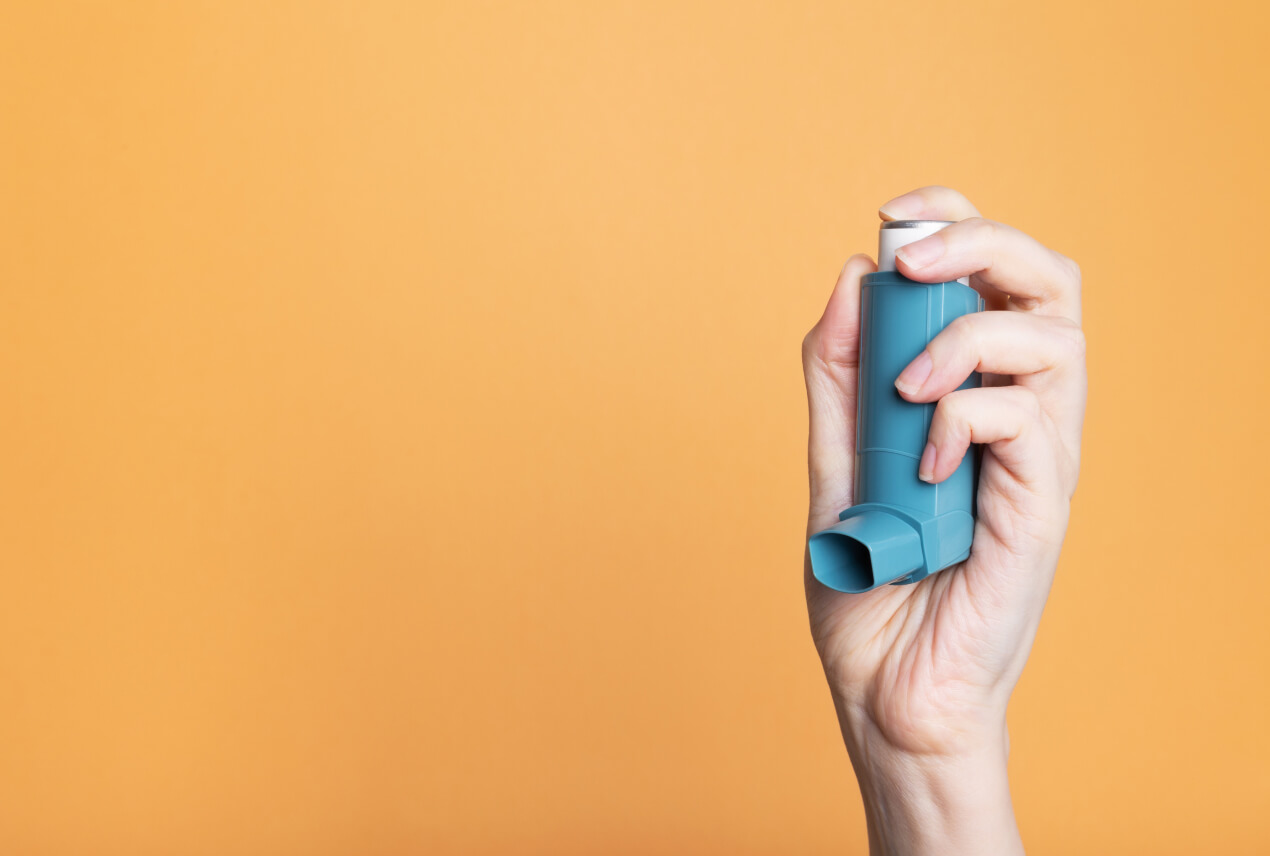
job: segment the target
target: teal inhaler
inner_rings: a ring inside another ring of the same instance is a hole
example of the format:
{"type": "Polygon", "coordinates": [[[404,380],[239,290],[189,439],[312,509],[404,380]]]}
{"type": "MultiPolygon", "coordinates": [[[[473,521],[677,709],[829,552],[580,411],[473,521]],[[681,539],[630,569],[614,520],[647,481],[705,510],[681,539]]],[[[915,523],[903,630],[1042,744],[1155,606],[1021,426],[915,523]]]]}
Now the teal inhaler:
{"type": "MultiPolygon", "coordinates": [[[[977,447],[973,446],[951,477],[936,485],[918,479],[918,466],[927,438],[936,403],[912,403],[901,398],[894,384],[901,371],[955,318],[984,309],[980,295],[963,280],[931,284],[912,281],[895,271],[894,250],[950,225],[948,221],[892,221],[882,224],[878,272],[864,276],[861,289],[860,348],[858,370],[854,504],[839,514],[839,523],[810,537],[809,550],[813,574],[822,584],[842,592],[861,593],[886,584],[910,584],[968,558],[973,535],[978,462],[977,447]]],[[[960,388],[980,386],[980,377],[976,372],[960,388]]]]}

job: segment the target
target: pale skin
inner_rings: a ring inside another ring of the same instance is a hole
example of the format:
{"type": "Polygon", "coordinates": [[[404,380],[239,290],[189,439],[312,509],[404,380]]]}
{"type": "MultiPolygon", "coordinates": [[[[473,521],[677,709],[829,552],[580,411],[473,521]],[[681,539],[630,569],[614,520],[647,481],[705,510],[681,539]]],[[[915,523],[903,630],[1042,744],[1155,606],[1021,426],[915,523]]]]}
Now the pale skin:
{"type": "MultiPolygon", "coordinates": [[[[816,582],[804,560],[804,575],[811,626],[863,798],[872,854],[1022,854],[1008,783],[1006,705],[1030,652],[1056,569],[1077,481],[1086,390],[1085,346],[1080,324],[1080,270],[1074,262],[1013,228],[984,219],[965,197],[947,187],[925,187],[893,199],[879,209],[882,219],[933,219],[959,222],[899,252],[897,270],[914,281],[943,282],[966,276],[985,299],[987,311],[959,319],[938,335],[895,381],[901,396],[913,402],[938,402],[918,477],[936,484],[951,475],[973,441],[984,445],[977,499],[977,521],[970,559],[913,585],[885,586],[863,594],[840,594],[816,582]],[[984,372],[984,388],[954,391],[974,370],[984,372]]],[[[803,362],[809,402],[809,535],[836,522],[838,512],[852,504],[860,277],[877,269],[870,257],[856,254],[844,266],[823,315],[803,343],[803,362]]]]}

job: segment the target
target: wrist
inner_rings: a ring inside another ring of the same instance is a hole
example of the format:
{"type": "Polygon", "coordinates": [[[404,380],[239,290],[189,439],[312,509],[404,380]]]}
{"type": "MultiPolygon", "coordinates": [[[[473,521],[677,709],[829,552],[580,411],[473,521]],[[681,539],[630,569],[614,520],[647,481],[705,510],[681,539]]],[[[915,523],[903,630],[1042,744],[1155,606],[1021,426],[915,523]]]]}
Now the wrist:
{"type": "Polygon", "coordinates": [[[975,733],[964,733],[950,752],[920,752],[898,746],[867,715],[839,705],[839,716],[845,741],[858,780],[866,814],[871,854],[1021,854],[1023,849],[1013,812],[1007,772],[1008,738],[1003,715],[995,726],[986,723],[975,733]]]}

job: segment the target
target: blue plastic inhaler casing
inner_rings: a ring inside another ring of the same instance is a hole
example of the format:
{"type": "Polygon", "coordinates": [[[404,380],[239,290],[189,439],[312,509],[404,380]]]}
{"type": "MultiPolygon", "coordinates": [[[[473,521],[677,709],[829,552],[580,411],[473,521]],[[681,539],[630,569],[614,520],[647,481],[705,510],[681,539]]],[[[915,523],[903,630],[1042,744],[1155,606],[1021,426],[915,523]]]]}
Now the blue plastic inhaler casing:
{"type": "MultiPolygon", "coordinates": [[[[840,592],[862,593],[883,585],[913,583],[968,558],[973,535],[978,463],[977,447],[972,447],[951,477],[936,485],[918,479],[918,466],[927,438],[936,403],[912,403],[901,398],[893,383],[903,369],[955,318],[984,309],[981,296],[965,282],[918,283],[894,271],[894,250],[951,224],[945,221],[891,221],[883,224],[878,272],[862,277],[858,373],[854,504],[839,514],[839,523],[810,537],[809,552],[813,575],[821,583],[840,592]]],[[[981,378],[975,372],[960,388],[979,387],[981,378]]]]}

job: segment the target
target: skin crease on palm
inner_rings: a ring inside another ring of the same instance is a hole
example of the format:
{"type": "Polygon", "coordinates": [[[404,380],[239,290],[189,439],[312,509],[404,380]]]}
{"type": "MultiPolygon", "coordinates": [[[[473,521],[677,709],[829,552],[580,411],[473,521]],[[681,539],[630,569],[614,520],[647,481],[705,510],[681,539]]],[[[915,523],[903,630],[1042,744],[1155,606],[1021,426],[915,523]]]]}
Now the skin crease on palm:
{"type": "MultiPolygon", "coordinates": [[[[912,280],[942,282],[968,275],[989,310],[953,322],[899,378],[896,387],[908,401],[938,403],[918,476],[937,483],[950,475],[972,442],[984,444],[977,498],[977,519],[970,559],[912,585],[885,586],[863,594],[841,594],[816,582],[805,557],[804,574],[811,628],[860,782],[876,756],[896,756],[953,766],[965,759],[1006,752],[1005,709],[1033,643],[1054,576],[1076,486],[1086,389],[1083,333],[1080,328],[1080,272],[1075,263],[1015,229],[983,219],[964,196],[946,187],[926,187],[896,198],[880,209],[882,219],[935,219],[961,221],[899,252],[896,267],[912,280]],[[984,372],[984,388],[953,392],[972,371],[984,372]]],[[[809,535],[835,523],[838,512],[852,504],[860,277],[876,269],[868,256],[856,255],[846,262],[824,313],[802,345],[809,404],[809,535]]]]}

